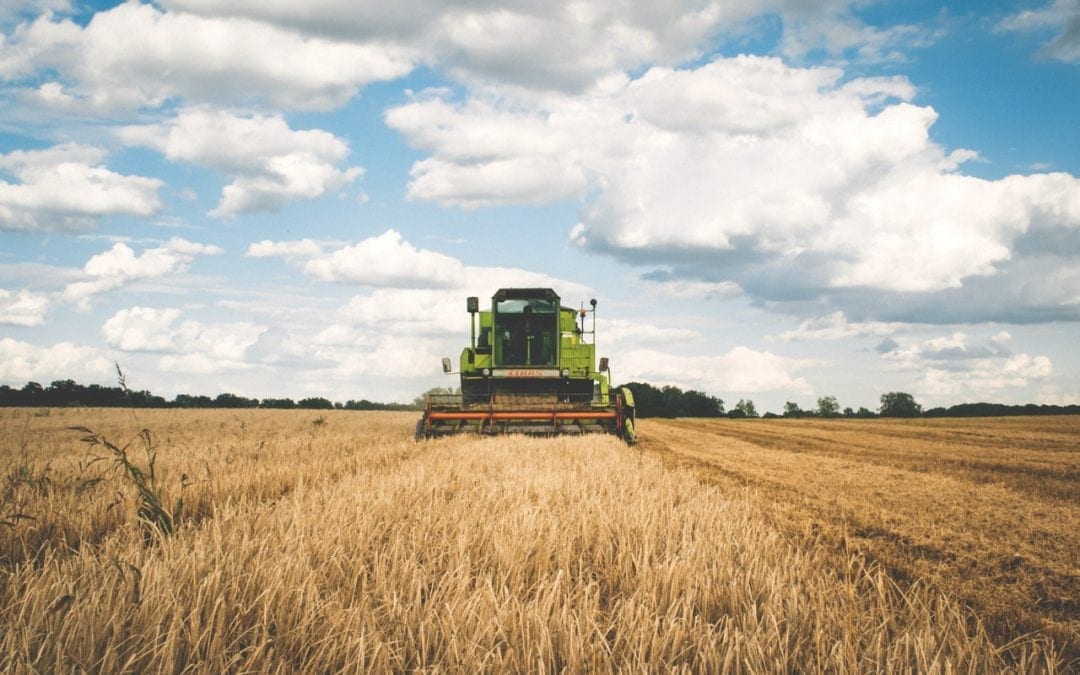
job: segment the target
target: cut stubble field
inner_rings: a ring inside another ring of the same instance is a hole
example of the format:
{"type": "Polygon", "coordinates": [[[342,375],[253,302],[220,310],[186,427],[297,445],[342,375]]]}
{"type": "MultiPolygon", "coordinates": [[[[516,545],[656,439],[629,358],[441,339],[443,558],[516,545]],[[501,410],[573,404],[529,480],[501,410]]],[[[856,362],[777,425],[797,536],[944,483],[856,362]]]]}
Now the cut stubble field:
{"type": "Polygon", "coordinates": [[[928,583],[962,602],[998,642],[1036,632],[1053,637],[1070,659],[1078,657],[1080,629],[1080,417],[1016,418],[907,420],[755,420],[751,421],[655,420],[641,425],[649,431],[642,447],[671,466],[690,467],[705,481],[723,487],[751,486],[764,512],[776,527],[799,540],[819,539],[881,565],[898,584],[928,583]]]}
{"type": "Polygon", "coordinates": [[[1061,671],[1075,667],[1080,629],[1076,553],[1080,548],[1080,418],[980,420],[642,420],[639,445],[630,449],[613,438],[460,437],[413,443],[414,414],[335,411],[145,411],[85,409],[0,409],[0,672],[74,671],[537,671],[686,670],[701,672],[1061,671]]]}

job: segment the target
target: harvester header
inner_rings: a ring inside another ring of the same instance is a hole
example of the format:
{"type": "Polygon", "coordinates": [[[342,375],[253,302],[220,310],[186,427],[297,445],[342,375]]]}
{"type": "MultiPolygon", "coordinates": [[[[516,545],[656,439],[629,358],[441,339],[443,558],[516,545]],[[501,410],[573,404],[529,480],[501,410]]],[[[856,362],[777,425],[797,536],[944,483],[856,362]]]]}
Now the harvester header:
{"type": "MultiPolygon", "coordinates": [[[[470,297],[465,301],[471,324],[469,345],[463,349],[459,359],[460,394],[429,395],[423,417],[417,422],[417,439],[457,433],[490,434],[512,432],[539,434],[562,434],[596,432],[616,434],[631,444],[635,439],[633,394],[626,388],[613,389],[610,385],[610,370],[607,357],[596,363],[596,299],[577,309],[563,306],[560,297],[550,288],[501,288],[492,296],[490,309],[481,310],[478,297],[470,297]]],[[[454,373],[451,359],[443,358],[444,373],[454,373]]]]}

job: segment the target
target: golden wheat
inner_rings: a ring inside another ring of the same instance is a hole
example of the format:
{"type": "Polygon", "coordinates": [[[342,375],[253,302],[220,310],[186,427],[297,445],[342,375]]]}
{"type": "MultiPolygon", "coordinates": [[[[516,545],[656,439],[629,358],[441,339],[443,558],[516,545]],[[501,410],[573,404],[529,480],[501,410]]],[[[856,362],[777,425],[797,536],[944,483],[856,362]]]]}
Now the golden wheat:
{"type": "Polygon", "coordinates": [[[840,554],[825,542],[790,537],[763,507],[771,497],[760,488],[710,486],[699,475],[605,437],[548,439],[460,437],[418,444],[411,442],[412,414],[348,412],[190,411],[123,412],[91,410],[20,411],[2,418],[4,475],[2,514],[20,515],[0,530],[0,671],[68,671],[538,671],[687,670],[699,672],[786,672],[1055,670],[1056,651],[1038,638],[996,647],[967,610],[935,589],[918,582],[899,586],[849,544],[840,554]],[[159,481],[166,503],[182,495],[185,506],[174,534],[145,539],[133,487],[116,472],[87,487],[101,463],[87,467],[87,449],[67,427],[79,424],[121,444],[145,426],[155,430],[159,481]]]}
{"type": "Polygon", "coordinates": [[[754,485],[772,522],[785,531],[850,543],[859,553],[886,566],[894,579],[928,581],[973,609],[994,638],[1003,643],[1033,630],[1053,637],[1068,658],[1080,657],[1080,571],[1077,567],[1080,532],[1080,417],[954,420],[838,420],[670,421],[650,420],[643,423],[644,448],[672,463],[688,464],[715,485],[754,485]]]}

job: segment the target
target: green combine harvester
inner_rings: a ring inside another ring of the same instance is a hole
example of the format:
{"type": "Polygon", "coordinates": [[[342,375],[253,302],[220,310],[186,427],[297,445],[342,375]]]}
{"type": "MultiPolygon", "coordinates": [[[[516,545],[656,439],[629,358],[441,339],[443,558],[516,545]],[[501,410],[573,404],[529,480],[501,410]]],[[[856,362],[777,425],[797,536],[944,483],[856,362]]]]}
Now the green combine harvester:
{"type": "MultiPolygon", "coordinates": [[[[590,301],[590,309],[563,307],[557,294],[549,288],[508,288],[498,290],[492,298],[491,310],[480,310],[478,297],[467,297],[467,309],[471,318],[471,342],[460,355],[460,394],[429,394],[423,417],[417,422],[416,439],[462,433],[495,434],[512,432],[545,435],[598,432],[617,435],[631,445],[636,439],[634,428],[635,413],[632,392],[626,388],[611,389],[608,358],[601,358],[596,368],[595,349],[595,300],[590,301]],[[591,316],[591,325],[586,329],[586,320],[591,316]]],[[[449,358],[443,358],[443,371],[451,374],[454,368],[449,358]]]]}

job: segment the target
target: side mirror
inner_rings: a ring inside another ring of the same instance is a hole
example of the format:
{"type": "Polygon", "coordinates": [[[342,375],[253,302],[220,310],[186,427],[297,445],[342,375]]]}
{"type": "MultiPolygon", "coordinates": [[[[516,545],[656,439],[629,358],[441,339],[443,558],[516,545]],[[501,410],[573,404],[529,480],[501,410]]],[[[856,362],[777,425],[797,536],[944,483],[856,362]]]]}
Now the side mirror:
{"type": "Polygon", "coordinates": [[[478,297],[474,296],[467,297],[467,311],[470,313],[477,313],[479,310],[479,302],[478,297]]]}
{"type": "Polygon", "coordinates": [[[601,357],[599,361],[599,372],[605,372],[609,370],[609,361],[608,357],[601,357]]]}
{"type": "Polygon", "coordinates": [[[452,370],[452,364],[451,359],[447,357],[442,357],[442,364],[443,372],[449,374],[452,370]]]}

